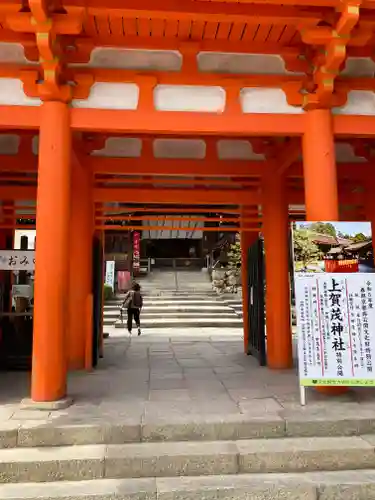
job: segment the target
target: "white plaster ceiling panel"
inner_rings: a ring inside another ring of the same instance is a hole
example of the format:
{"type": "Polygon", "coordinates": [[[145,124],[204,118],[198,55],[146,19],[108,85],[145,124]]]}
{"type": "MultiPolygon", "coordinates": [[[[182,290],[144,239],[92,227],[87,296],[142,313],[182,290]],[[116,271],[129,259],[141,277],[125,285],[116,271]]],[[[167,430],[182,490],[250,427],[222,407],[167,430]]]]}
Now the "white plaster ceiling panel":
{"type": "Polygon", "coordinates": [[[0,63],[9,63],[28,64],[32,65],[33,64],[37,64],[30,61],[25,57],[24,48],[22,44],[16,43],[0,42],[0,63]]]}
{"type": "Polygon", "coordinates": [[[371,91],[365,91],[353,90],[348,93],[347,100],[345,105],[341,107],[337,107],[332,110],[333,114],[348,115],[375,115],[375,94],[371,91]]]}
{"type": "Polygon", "coordinates": [[[358,58],[354,57],[347,57],[346,64],[344,69],[340,74],[346,76],[361,77],[373,77],[375,72],[375,62],[371,58],[359,57],[358,58]]]}
{"type": "Polygon", "coordinates": [[[100,150],[96,150],[92,152],[92,156],[119,157],[127,157],[129,158],[140,157],[141,153],[142,145],[142,140],[135,138],[131,138],[111,137],[106,140],[105,147],[100,150]]]}
{"type": "Polygon", "coordinates": [[[242,160],[264,160],[265,158],[263,154],[258,154],[254,153],[252,146],[250,142],[245,140],[228,140],[219,140],[217,144],[218,152],[218,156],[220,159],[227,160],[235,159],[242,160]]]}
{"type": "Polygon", "coordinates": [[[146,50],[132,49],[125,49],[97,47],[92,51],[90,61],[88,66],[93,67],[120,69],[150,70],[171,71],[180,71],[182,64],[182,55],[177,51],[146,50]]]}
{"type": "Polygon", "coordinates": [[[171,158],[202,159],[205,157],[206,147],[204,140],[194,139],[156,139],[153,144],[154,156],[157,158],[171,158]]]}
{"type": "Polygon", "coordinates": [[[35,106],[40,106],[41,102],[40,98],[31,98],[27,96],[24,92],[23,88],[23,84],[21,80],[12,78],[0,78],[0,105],[12,105],[35,106]]]}
{"type": "Polygon", "coordinates": [[[137,85],[132,83],[95,83],[92,87],[88,99],[76,99],[72,101],[72,106],[76,108],[114,109],[123,110],[134,110],[137,108],[139,97],[139,89],[137,85]]]}
{"type": "Polygon", "coordinates": [[[173,85],[158,85],[154,90],[154,103],[157,110],[166,111],[204,112],[223,112],[225,105],[225,91],[220,87],[195,86],[173,85]]]}
{"type": "Polygon", "coordinates": [[[246,113],[256,113],[260,114],[264,113],[283,114],[300,114],[304,112],[301,107],[296,107],[292,106],[287,103],[286,96],[282,89],[272,88],[242,88],[240,95],[240,100],[243,112],[246,113]]]}
{"type": "Polygon", "coordinates": [[[1,134],[0,137],[0,155],[17,155],[19,147],[20,139],[18,135],[10,134],[1,134]]]}
{"type": "Polygon", "coordinates": [[[365,158],[356,156],[353,149],[351,144],[347,143],[336,143],[335,146],[336,160],[338,163],[342,162],[346,162],[363,163],[367,161],[365,158]]]}
{"type": "Polygon", "coordinates": [[[286,70],[284,61],[281,56],[277,55],[246,54],[234,53],[222,53],[202,52],[198,54],[198,66],[201,71],[205,72],[255,74],[293,74],[286,70]]]}

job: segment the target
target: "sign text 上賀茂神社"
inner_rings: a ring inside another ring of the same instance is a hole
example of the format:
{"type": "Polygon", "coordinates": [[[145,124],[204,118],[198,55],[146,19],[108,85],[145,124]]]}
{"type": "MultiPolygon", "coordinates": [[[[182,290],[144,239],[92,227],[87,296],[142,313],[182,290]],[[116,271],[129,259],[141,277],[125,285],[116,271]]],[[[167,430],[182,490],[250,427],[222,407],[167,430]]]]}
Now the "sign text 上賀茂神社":
{"type": "Polygon", "coordinates": [[[335,273],[324,273],[308,275],[295,275],[296,304],[298,336],[299,370],[300,384],[305,386],[324,385],[364,386],[375,385],[373,362],[375,354],[375,316],[374,301],[375,275],[364,273],[343,274],[335,273]]]}

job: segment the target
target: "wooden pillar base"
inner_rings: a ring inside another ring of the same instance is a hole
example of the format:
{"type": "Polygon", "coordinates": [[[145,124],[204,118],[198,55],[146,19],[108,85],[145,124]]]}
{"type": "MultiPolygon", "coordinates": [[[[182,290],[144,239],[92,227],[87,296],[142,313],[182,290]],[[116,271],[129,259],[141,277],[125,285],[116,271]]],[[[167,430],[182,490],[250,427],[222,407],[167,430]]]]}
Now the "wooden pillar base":
{"type": "Polygon", "coordinates": [[[73,404],[73,399],[68,397],[53,401],[34,401],[28,398],[22,400],[20,406],[21,410],[35,410],[48,411],[46,412],[52,411],[56,411],[65,409],[69,407],[73,404]]]}

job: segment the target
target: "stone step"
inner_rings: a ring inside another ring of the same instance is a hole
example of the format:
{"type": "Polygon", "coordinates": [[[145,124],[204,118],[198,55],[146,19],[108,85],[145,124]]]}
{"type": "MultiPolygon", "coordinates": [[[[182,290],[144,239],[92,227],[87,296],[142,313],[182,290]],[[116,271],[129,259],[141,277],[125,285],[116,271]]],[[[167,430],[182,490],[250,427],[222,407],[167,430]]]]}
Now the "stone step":
{"type": "MultiPolygon", "coordinates": [[[[145,303],[144,310],[151,312],[163,312],[168,310],[170,313],[171,311],[178,312],[210,312],[214,314],[221,311],[230,311],[230,309],[225,307],[219,304],[217,305],[207,305],[203,304],[197,305],[175,305],[171,304],[160,306],[162,305],[151,305],[147,306],[145,303]]],[[[119,307],[116,308],[106,309],[105,312],[114,312],[119,311],[119,307]]]]}
{"type": "Polygon", "coordinates": [[[48,424],[38,421],[26,410],[21,410],[18,416],[19,420],[3,422],[0,426],[0,449],[21,447],[23,448],[102,444],[115,444],[169,441],[233,441],[254,439],[258,440],[265,439],[332,437],[367,436],[366,439],[375,441],[375,417],[372,409],[358,416],[357,412],[338,414],[336,410],[330,414],[319,414],[302,410],[299,414],[282,417],[276,414],[265,414],[263,409],[259,416],[242,414],[212,415],[192,414],[172,415],[167,419],[150,414],[143,418],[119,417],[109,423],[105,418],[78,424],[74,418],[63,423],[56,420],[48,424]],[[25,420],[26,416],[32,420],[25,420]]]}
{"type": "MultiPolygon", "coordinates": [[[[220,318],[222,317],[214,318],[215,317],[207,318],[188,318],[184,319],[174,318],[163,318],[158,319],[141,318],[141,324],[142,328],[169,328],[173,327],[184,328],[204,328],[208,327],[215,328],[242,328],[243,324],[242,320],[236,316],[229,318],[220,318]]],[[[118,322],[115,323],[115,328],[126,328],[126,321],[124,318],[124,323],[118,322]]],[[[110,323],[103,323],[107,325],[110,323]]]]}
{"type": "MultiPolygon", "coordinates": [[[[146,309],[142,312],[142,319],[151,319],[160,320],[164,318],[187,319],[198,318],[221,318],[236,319],[236,314],[230,311],[223,310],[215,311],[215,313],[209,312],[201,312],[197,311],[187,312],[171,312],[167,310],[164,312],[151,312],[146,309]]],[[[120,314],[119,309],[115,311],[105,312],[104,315],[104,319],[108,320],[114,320],[118,319],[120,314]]]]}
{"type": "MultiPolygon", "coordinates": [[[[173,301],[167,300],[144,300],[144,307],[170,307],[177,308],[181,306],[201,306],[221,308],[229,308],[226,305],[214,300],[210,300],[203,298],[198,300],[177,300],[173,301]]],[[[104,311],[118,308],[122,303],[122,301],[110,304],[104,304],[104,311]]]]}
{"type": "Polygon", "coordinates": [[[182,477],[123,479],[105,479],[19,484],[0,484],[0,498],[6,500],[115,500],[195,500],[199,499],[212,500],[271,500],[275,499],[292,500],[375,500],[375,470],[349,470],[337,472],[312,472],[293,474],[249,474],[191,477],[182,477]]]}
{"type": "Polygon", "coordinates": [[[0,483],[71,481],[76,481],[107,478],[112,479],[182,476],[192,476],[303,472],[371,469],[375,467],[374,436],[354,437],[347,437],[260,439],[237,441],[173,442],[144,443],[115,445],[90,445],[32,448],[0,449],[0,483]]]}

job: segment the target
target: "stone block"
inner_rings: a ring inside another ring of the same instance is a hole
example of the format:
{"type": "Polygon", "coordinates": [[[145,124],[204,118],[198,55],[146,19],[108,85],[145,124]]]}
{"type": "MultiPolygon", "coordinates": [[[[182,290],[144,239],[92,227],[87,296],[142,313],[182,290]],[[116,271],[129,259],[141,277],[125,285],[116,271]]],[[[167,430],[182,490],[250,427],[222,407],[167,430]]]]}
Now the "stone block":
{"type": "Polygon", "coordinates": [[[0,483],[17,482],[39,482],[71,480],[81,480],[99,478],[103,477],[104,469],[104,462],[105,446],[101,445],[91,445],[91,446],[37,448],[19,448],[0,450],[0,483]]]}
{"type": "Polygon", "coordinates": [[[365,412],[358,407],[358,412],[347,412],[343,408],[341,412],[320,410],[315,412],[291,411],[282,412],[282,415],[286,422],[286,434],[293,437],[297,436],[304,437],[335,436],[351,436],[375,432],[375,417],[368,411],[365,412]]]}
{"type": "Polygon", "coordinates": [[[238,441],[240,472],[251,472],[255,473],[272,472],[292,472],[303,471],[359,469],[373,468],[375,464],[375,454],[372,446],[359,437],[329,437],[325,438],[294,438],[259,440],[238,441]]]}
{"type": "Polygon", "coordinates": [[[109,444],[119,444],[137,442],[141,440],[141,419],[120,418],[120,423],[108,423],[103,426],[104,443],[109,444]]]}
{"type": "Polygon", "coordinates": [[[237,457],[238,453],[236,445],[231,442],[207,442],[203,443],[191,442],[176,442],[172,443],[149,443],[122,445],[108,445],[105,461],[105,477],[113,478],[142,477],[156,477],[190,475],[233,474],[238,471],[237,457]]]}
{"type": "Polygon", "coordinates": [[[39,499],[57,500],[156,500],[156,484],[155,479],[96,479],[98,480],[68,481],[64,481],[48,483],[29,483],[26,488],[24,484],[6,484],[0,485],[0,498],[4,500],[41,500],[39,499]]]}
{"type": "Polygon", "coordinates": [[[19,424],[17,422],[10,420],[6,421],[0,422],[0,448],[12,448],[17,446],[17,441],[19,424]]]}
{"type": "Polygon", "coordinates": [[[35,422],[32,426],[29,422],[21,425],[18,432],[18,446],[26,447],[59,446],[99,444],[121,444],[129,442],[139,442],[141,438],[141,430],[140,419],[124,417],[118,420],[122,423],[98,421],[92,424],[88,419],[87,423],[55,425],[53,422],[47,424],[35,422]]]}
{"type": "Polygon", "coordinates": [[[252,418],[238,414],[230,415],[187,415],[173,416],[158,418],[152,415],[145,417],[142,428],[142,440],[147,441],[194,441],[235,440],[240,439],[263,438],[282,437],[285,432],[285,427],[284,420],[279,417],[275,416],[268,418],[252,418]]]}
{"type": "Polygon", "coordinates": [[[268,500],[272,499],[293,500],[317,500],[316,488],[308,483],[304,485],[298,478],[290,482],[280,475],[274,475],[273,474],[260,476],[256,475],[201,477],[194,478],[189,477],[157,479],[158,500],[195,500],[199,498],[206,500],[268,500]]]}
{"type": "Polygon", "coordinates": [[[51,424],[34,424],[36,425],[25,424],[21,425],[18,434],[18,446],[24,447],[63,446],[75,445],[98,444],[104,443],[104,438],[103,427],[99,424],[64,425],[55,425],[51,424]]]}
{"type": "Polygon", "coordinates": [[[309,474],[311,482],[317,486],[319,500],[375,500],[375,471],[365,470],[351,470],[353,471],[315,473],[309,474]]]}

